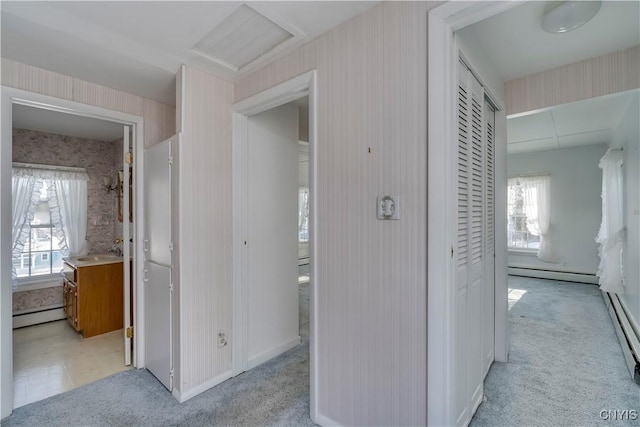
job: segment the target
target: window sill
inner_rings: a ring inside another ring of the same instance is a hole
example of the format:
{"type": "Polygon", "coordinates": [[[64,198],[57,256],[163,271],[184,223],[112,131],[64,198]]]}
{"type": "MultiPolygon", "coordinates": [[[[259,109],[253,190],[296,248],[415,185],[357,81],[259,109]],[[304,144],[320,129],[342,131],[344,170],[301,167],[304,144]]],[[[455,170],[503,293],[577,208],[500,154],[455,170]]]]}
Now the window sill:
{"type": "Polygon", "coordinates": [[[18,283],[12,293],[36,290],[62,286],[62,278],[59,274],[55,274],[37,278],[22,279],[18,279],[18,283]]]}

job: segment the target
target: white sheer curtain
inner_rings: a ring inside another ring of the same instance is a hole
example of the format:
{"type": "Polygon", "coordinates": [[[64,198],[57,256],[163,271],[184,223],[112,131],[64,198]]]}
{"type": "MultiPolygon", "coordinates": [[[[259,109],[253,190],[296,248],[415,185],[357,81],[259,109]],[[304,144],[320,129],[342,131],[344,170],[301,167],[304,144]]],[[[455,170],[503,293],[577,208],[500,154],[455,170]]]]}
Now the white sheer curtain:
{"type": "Polygon", "coordinates": [[[51,216],[53,225],[62,230],[68,252],[68,256],[79,256],[88,254],[88,243],[86,239],[87,227],[87,180],[80,177],[66,177],[53,180],[54,185],[49,187],[50,195],[51,216]]]}
{"type": "Polygon", "coordinates": [[[546,262],[555,262],[555,261],[549,237],[550,219],[550,176],[533,176],[520,178],[521,185],[524,193],[524,206],[527,222],[528,231],[532,234],[540,237],[540,242],[536,257],[546,262]]]}
{"type": "Polygon", "coordinates": [[[36,186],[36,178],[23,170],[14,168],[12,171],[12,253],[14,262],[12,268],[12,286],[17,285],[17,273],[15,267],[15,262],[19,260],[25,243],[30,236],[30,230],[28,226],[32,221],[39,191],[42,186],[36,186]]]}
{"type": "Polygon", "coordinates": [[[596,241],[599,245],[600,262],[597,273],[601,290],[608,292],[623,293],[623,280],[622,269],[623,245],[625,238],[625,230],[623,216],[623,199],[622,150],[616,149],[608,151],[600,161],[599,166],[603,171],[602,188],[602,221],[596,241]]]}
{"type": "MultiPolygon", "coordinates": [[[[88,175],[82,170],[70,170],[48,169],[42,165],[32,165],[27,167],[13,166],[13,231],[14,243],[12,252],[14,257],[19,256],[30,233],[30,225],[35,207],[40,197],[43,182],[47,181],[51,222],[56,230],[60,232],[60,246],[64,254],[70,256],[77,256],[86,254],[89,248],[86,240],[87,224],[87,187],[88,175]]],[[[14,268],[14,285],[16,277],[14,268]]]]}

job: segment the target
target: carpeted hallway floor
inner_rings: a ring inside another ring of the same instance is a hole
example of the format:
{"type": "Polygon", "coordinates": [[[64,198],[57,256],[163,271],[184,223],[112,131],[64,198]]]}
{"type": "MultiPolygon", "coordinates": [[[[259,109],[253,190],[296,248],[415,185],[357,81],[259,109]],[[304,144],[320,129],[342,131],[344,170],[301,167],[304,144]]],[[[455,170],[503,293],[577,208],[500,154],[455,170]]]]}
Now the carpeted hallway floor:
{"type": "Polygon", "coordinates": [[[593,285],[509,276],[509,318],[510,354],[508,363],[494,363],[485,381],[486,402],[481,404],[470,426],[574,426],[595,425],[640,426],[640,387],[631,380],[615,332],[598,287],[593,285]],[[637,410],[637,418],[618,421],[602,419],[599,413],[603,411],[637,410]]]}
{"type": "MultiPolygon", "coordinates": [[[[509,363],[494,363],[485,383],[486,402],[481,405],[472,421],[471,426],[527,426],[640,425],[639,420],[607,421],[600,419],[600,410],[636,410],[640,415],[640,387],[631,381],[612,325],[597,286],[515,277],[510,277],[510,307],[509,326],[511,350],[509,363]]],[[[2,426],[127,426],[203,426],[207,425],[242,426],[300,426],[313,425],[309,417],[308,312],[308,285],[300,285],[301,328],[302,344],[277,358],[226,382],[180,405],[147,371],[130,370],[51,398],[16,409],[12,416],[2,422],[2,426]]]]}
{"type": "Polygon", "coordinates": [[[18,408],[6,419],[2,421],[2,426],[205,426],[314,426],[309,417],[309,283],[299,285],[301,344],[283,355],[225,382],[181,404],[146,370],[129,370],[50,398],[18,408]]]}

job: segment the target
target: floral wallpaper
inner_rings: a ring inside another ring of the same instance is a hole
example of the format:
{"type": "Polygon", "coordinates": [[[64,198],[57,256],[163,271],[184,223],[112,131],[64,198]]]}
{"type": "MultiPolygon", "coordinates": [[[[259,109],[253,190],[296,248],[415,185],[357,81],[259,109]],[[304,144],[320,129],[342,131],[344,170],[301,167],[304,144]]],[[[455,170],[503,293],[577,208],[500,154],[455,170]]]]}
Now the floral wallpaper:
{"type": "MultiPolygon", "coordinates": [[[[110,141],[92,140],[49,133],[13,128],[13,162],[20,162],[85,168],[90,179],[88,183],[88,212],[87,239],[90,253],[105,253],[111,248],[116,237],[121,237],[121,226],[117,220],[116,191],[107,192],[104,187],[104,177],[110,177],[115,185],[117,166],[121,162],[122,140],[110,141]]],[[[62,294],[61,287],[33,291],[15,292],[13,299],[14,311],[34,308],[62,302],[62,294]]]]}
{"type": "Polygon", "coordinates": [[[31,310],[63,303],[63,297],[62,286],[48,288],[35,290],[33,290],[13,293],[13,313],[26,310],[31,310]]]}

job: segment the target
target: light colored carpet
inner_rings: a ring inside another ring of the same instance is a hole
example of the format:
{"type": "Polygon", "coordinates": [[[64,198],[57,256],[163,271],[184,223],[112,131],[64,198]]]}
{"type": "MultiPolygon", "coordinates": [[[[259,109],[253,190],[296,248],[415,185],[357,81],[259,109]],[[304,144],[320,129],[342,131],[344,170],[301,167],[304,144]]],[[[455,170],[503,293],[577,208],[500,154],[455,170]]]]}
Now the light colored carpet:
{"type": "Polygon", "coordinates": [[[2,421],[2,426],[174,426],[310,426],[315,424],[309,418],[309,395],[308,284],[300,287],[300,315],[302,343],[288,352],[268,362],[223,383],[181,404],[146,370],[129,370],[62,394],[16,409],[11,416],[2,421]]]}
{"type": "Polygon", "coordinates": [[[621,349],[598,287],[593,285],[509,276],[510,308],[509,316],[510,354],[508,363],[494,363],[485,381],[486,402],[482,403],[472,421],[470,426],[574,426],[595,425],[640,426],[640,387],[632,381],[624,361],[621,349]],[[638,418],[615,421],[601,419],[600,412],[635,410],[638,418]]]}

